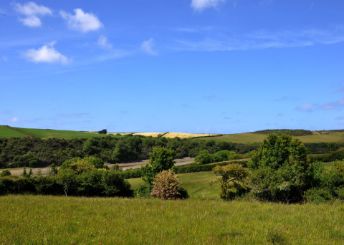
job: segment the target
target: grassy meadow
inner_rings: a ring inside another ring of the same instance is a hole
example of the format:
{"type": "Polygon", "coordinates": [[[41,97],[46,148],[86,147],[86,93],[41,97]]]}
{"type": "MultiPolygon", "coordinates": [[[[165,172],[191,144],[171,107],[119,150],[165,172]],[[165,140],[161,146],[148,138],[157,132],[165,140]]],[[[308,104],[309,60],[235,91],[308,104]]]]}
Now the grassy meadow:
{"type": "Polygon", "coordinates": [[[293,205],[238,201],[228,202],[212,200],[207,201],[194,199],[183,201],[164,201],[152,199],[87,198],[40,196],[0,196],[0,244],[320,244],[344,244],[344,207],[341,203],[293,205]]]}
{"type": "Polygon", "coordinates": [[[4,138],[17,137],[27,137],[48,138],[62,138],[66,139],[81,138],[87,138],[96,137],[103,136],[97,133],[79,131],[65,130],[40,129],[23,128],[19,128],[6,126],[0,126],[0,137],[4,138]]]}
{"type": "MultiPolygon", "coordinates": [[[[209,140],[222,141],[234,143],[249,144],[255,143],[259,143],[263,142],[266,138],[268,134],[258,133],[241,133],[239,134],[226,134],[217,136],[205,137],[200,137],[196,139],[201,140],[209,140]]],[[[298,136],[292,136],[298,139],[304,143],[344,143],[344,132],[328,131],[323,132],[314,132],[310,135],[298,136]]]]}

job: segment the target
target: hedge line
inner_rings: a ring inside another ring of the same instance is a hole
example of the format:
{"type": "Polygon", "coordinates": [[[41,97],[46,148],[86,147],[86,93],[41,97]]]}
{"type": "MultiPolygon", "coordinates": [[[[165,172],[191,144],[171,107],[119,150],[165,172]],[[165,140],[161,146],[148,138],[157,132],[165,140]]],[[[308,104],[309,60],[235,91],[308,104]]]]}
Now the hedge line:
{"type": "Polygon", "coordinates": [[[79,175],[71,175],[67,178],[59,177],[60,176],[19,177],[9,176],[0,178],[0,195],[9,194],[28,194],[51,195],[63,195],[67,194],[70,196],[91,196],[114,197],[114,196],[121,197],[129,197],[133,195],[133,193],[128,182],[123,179],[123,177],[116,172],[112,171],[100,171],[96,170],[83,173],[79,175]],[[66,190],[66,185],[68,185],[68,190],[66,190]]]}
{"type": "MultiPolygon", "coordinates": [[[[177,166],[173,167],[174,172],[177,173],[188,173],[199,172],[212,171],[212,169],[216,166],[221,166],[236,163],[241,164],[246,166],[247,164],[247,160],[239,160],[237,161],[227,161],[215,163],[206,164],[200,165],[202,164],[193,164],[189,165],[177,166]]],[[[139,168],[137,169],[133,169],[122,171],[119,172],[121,176],[125,179],[134,178],[138,178],[142,177],[142,170],[143,169],[139,168]]]]}

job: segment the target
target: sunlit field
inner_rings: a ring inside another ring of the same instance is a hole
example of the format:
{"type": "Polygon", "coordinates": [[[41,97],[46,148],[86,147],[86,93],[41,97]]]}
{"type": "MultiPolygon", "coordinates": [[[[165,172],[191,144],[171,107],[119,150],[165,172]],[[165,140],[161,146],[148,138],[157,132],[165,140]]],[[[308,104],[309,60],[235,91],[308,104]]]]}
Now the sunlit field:
{"type": "Polygon", "coordinates": [[[320,244],[344,244],[344,205],[340,203],[293,205],[238,201],[233,202],[196,200],[178,201],[163,201],[152,199],[85,198],[38,196],[1,196],[0,201],[0,244],[7,244],[320,244]]]}

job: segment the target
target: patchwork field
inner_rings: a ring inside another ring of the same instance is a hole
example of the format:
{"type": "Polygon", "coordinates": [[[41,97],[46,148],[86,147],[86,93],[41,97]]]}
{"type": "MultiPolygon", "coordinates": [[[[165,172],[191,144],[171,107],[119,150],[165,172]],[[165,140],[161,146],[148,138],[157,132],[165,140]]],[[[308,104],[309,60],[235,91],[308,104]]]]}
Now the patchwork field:
{"type": "MultiPolygon", "coordinates": [[[[249,133],[227,134],[218,135],[214,134],[202,134],[170,132],[151,132],[129,133],[125,133],[108,133],[114,135],[137,135],[149,137],[184,138],[184,139],[188,138],[196,140],[208,140],[223,141],[235,143],[249,144],[262,142],[267,137],[268,133],[249,133]]],[[[0,126],[0,137],[25,137],[29,136],[41,138],[63,138],[67,139],[78,138],[82,138],[101,137],[105,135],[94,132],[66,130],[37,129],[11,127],[7,126],[0,126]]],[[[311,135],[295,136],[294,137],[299,139],[305,143],[344,143],[344,131],[313,131],[311,135]]]]}
{"type": "MultiPolygon", "coordinates": [[[[217,136],[207,137],[200,137],[196,139],[201,140],[210,140],[221,141],[246,144],[257,143],[263,142],[266,138],[268,134],[258,133],[242,133],[240,134],[226,134],[217,136]]],[[[300,140],[304,143],[344,143],[344,132],[335,132],[327,131],[325,132],[314,132],[310,135],[298,136],[292,136],[300,140]]]]}
{"type": "Polygon", "coordinates": [[[164,201],[149,199],[88,198],[81,198],[41,196],[1,196],[0,201],[0,244],[198,244],[340,244],[344,243],[344,206],[340,203],[314,205],[310,204],[300,205],[288,205],[254,202],[236,201],[232,202],[193,200],[181,201],[164,201]]]}

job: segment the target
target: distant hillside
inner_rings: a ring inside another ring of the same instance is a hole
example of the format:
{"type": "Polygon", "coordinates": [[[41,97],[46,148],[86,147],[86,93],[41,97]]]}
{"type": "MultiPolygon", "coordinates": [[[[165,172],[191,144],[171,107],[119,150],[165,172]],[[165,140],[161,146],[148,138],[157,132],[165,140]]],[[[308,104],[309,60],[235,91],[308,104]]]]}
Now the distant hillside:
{"type": "Polygon", "coordinates": [[[263,130],[254,132],[254,133],[265,134],[276,133],[280,133],[287,134],[293,136],[301,136],[312,135],[313,133],[313,132],[309,130],[297,129],[274,129],[272,130],[263,130]]]}
{"type": "Polygon", "coordinates": [[[234,143],[248,144],[253,143],[259,143],[264,141],[268,134],[275,133],[284,133],[292,136],[300,140],[305,143],[344,143],[344,130],[327,130],[319,131],[297,130],[282,129],[280,130],[265,130],[249,133],[229,134],[225,134],[216,136],[208,137],[201,137],[197,139],[204,140],[209,140],[222,141],[234,143]]]}
{"type": "MultiPolygon", "coordinates": [[[[166,132],[164,133],[157,132],[127,133],[118,133],[124,135],[136,135],[153,137],[180,138],[192,138],[195,140],[209,140],[222,141],[234,143],[250,144],[251,143],[260,143],[271,133],[285,133],[297,138],[306,143],[344,143],[344,130],[332,130],[312,131],[299,129],[295,130],[285,129],[275,129],[271,130],[263,130],[249,133],[227,134],[203,134],[181,133],[166,132]]],[[[105,135],[94,132],[79,131],[67,130],[39,129],[23,128],[19,128],[7,126],[0,126],[0,138],[9,137],[26,137],[51,138],[64,138],[66,139],[79,138],[101,137],[105,135]]],[[[108,133],[111,135],[116,135],[117,133],[108,133]]]]}
{"type": "Polygon", "coordinates": [[[15,137],[28,137],[49,138],[63,138],[67,139],[76,138],[84,138],[97,137],[101,136],[101,135],[97,133],[87,132],[77,131],[67,130],[63,130],[41,129],[21,128],[6,126],[0,126],[0,137],[4,138],[15,137]]]}

